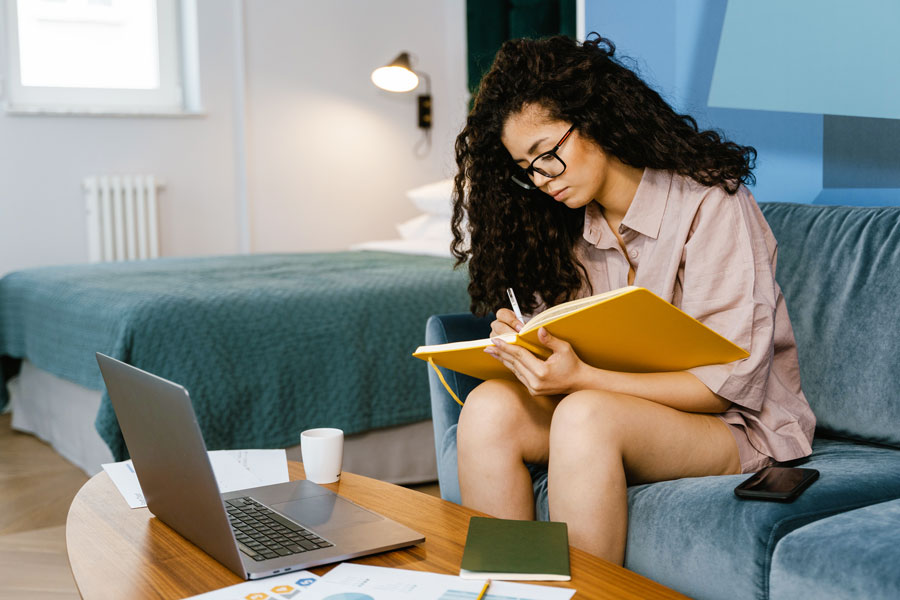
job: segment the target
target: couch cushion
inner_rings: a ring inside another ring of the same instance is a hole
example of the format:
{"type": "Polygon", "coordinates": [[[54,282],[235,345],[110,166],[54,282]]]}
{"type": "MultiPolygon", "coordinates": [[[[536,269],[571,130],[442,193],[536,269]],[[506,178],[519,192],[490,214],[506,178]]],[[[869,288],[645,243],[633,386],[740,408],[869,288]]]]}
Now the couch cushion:
{"type": "MultiPolygon", "coordinates": [[[[815,439],[813,456],[801,466],[820,470],[820,478],[791,504],[737,499],[732,490],[749,475],[691,478],[629,487],[629,525],[625,567],[695,598],[764,599],[768,597],[770,561],[777,542],[787,534],[807,524],[844,511],[900,497],[900,450],[842,441],[815,439]]],[[[545,520],[548,516],[546,470],[534,476],[538,514],[545,520]]]]}
{"type": "Polygon", "coordinates": [[[796,598],[838,599],[849,598],[864,598],[868,600],[895,600],[900,597],[900,499],[870,506],[827,518],[805,526],[784,537],[777,545],[773,556],[770,578],[770,597],[774,600],[792,600],[796,598]]]}
{"type": "Polygon", "coordinates": [[[770,203],[760,203],[779,245],[776,277],[783,290],[798,345],[803,389],[818,421],[818,429],[853,439],[900,446],[900,388],[896,374],[900,371],[900,353],[896,352],[897,325],[900,319],[900,207],[849,207],[770,203]]]}

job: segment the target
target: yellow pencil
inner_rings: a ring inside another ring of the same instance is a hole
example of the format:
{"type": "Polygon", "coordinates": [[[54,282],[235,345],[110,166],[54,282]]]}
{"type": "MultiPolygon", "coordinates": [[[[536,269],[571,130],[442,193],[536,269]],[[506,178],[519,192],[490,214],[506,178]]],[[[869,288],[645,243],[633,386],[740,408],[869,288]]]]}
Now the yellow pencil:
{"type": "Polygon", "coordinates": [[[489,587],[491,583],[491,579],[490,581],[489,579],[485,581],[484,585],[481,590],[476,599],[477,600],[483,600],[489,587]]]}

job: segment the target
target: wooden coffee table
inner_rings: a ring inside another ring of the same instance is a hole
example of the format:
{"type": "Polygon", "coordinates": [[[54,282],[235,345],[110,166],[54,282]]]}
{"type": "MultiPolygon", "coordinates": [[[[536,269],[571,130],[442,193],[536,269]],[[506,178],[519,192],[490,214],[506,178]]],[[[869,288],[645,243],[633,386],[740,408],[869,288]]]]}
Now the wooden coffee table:
{"type": "MultiPolygon", "coordinates": [[[[90,479],[77,494],[69,510],[66,526],[67,550],[72,571],[81,596],[86,600],[113,599],[178,599],[239,583],[241,579],[154,517],[146,508],[130,509],[104,471],[90,479]]],[[[324,486],[361,505],[423,533],[427,541],[417,546],[356,559],[356,563],[450,574],[458,574],[470,516],[483,514],[447,501],[388,483],[344,472],[339,483],[324,486]]],[[[578,599],[611,598],[629,599],[686,598],[680,594],[648,579],[571,547],[570,552],[572,581],[543,584],[574,588],[578,599]]],[[[290,479],[304,479],[302,463],[288,462],[290,479]]],[[[309,569],[320,575],[326,573],[333,565],[309,569]]]]}

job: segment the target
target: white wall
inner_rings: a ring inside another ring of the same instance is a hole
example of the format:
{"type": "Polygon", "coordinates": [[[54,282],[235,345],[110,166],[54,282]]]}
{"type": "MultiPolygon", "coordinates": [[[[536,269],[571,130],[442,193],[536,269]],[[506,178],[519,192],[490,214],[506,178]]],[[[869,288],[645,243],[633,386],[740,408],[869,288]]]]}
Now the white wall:
{"type": "Polygon", "coordinates": [[[394,224],[416,214],[416,210],[404,196],[404,190],[448,176],[453,173],[452,146],[465,118],[467,105],[465,59],[465,2],[461,0],[346,0],[323,2],[280,0],[246,4],[247,139],[252,249],[258,251],[327,250],[345,248],[353,242],[397,237],[394,224]],[[434,110],[433,150],[423,159],[415,158],[413,149],[423,133],[417,128],[416,90],[402,95],[377,89],[370,81],[371,70],[391,60],[403,49],[412,53],[413,66],[431,75],[434,110]]]}
{"type": "Polygon", "coordinates": [[[81,182],[84,175],[114,173],[152,173],[167,182],[159,207],[161,250],[165,255],[181,255],[232,252],[235,247],[234,176],[231,81],[233,74],[230,49],[233,39],[231,14],[225,3],[201,1],[199,5],[201,92],[207,113],[205,117],[169,118],[22,116],[0,113],[0,273],[36,265],[87,262],[87,244],[81,182]]]}
{"type": "Polygon", "coordinates": [[[84,262],[88,259],[80,179],[88,174],[153,173],[167,182],[160,203],[161,252],[168,257],[238,252],[242,218],[248,220],[252,252],[342,249],[361,240],[396,237],[392,225],[416,213],[403,194],[405,190],[452,174],[452,143],[465,117],[465,0],[416,1],[412,0],[328,0],[243,0],[245,88],[235,91],[237,73],[234,0],[198,0],[201,86],[205,116],[182,118],[82,117],[0,115],[0,274],[29,266],[84,262]],[[397,95],[377,90],[369,81],[370,70],[393,58],[400,50],[409,50],[417,59],[415,65],[431,75],[435,109],[432,153],[420,160],[412,154],[418,135],[414,93],[397,95]],[[249,212],[241,216],[237,183],[246,174],[249,212]],[[245,165],[234,144],[244,136],[245,165]],[[246,104],[242,119],[234,114],[243,94],[246,104]]]}

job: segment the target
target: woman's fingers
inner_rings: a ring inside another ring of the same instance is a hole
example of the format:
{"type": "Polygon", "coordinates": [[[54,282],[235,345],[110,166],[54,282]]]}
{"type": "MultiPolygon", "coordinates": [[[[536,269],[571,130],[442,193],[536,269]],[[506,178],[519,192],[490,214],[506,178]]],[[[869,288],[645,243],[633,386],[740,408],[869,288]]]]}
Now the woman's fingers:
{"type": "Polygon", "coordinates": [[[488,350],[503,362],[505,366],[515,373],[525,375],[526,373],[531,374],[535,373],[543,363],[543,361],[524,348],[507,343],[499,339],[493,340],[494,348],[488,347],[488,350]]]}
{"type": "Polygon", "coordinates": [[[517,318],[512,310],[504,308],[497,310],[496,315],[497,319],[492,325],[492,333],[514,333],[520,331],[523,325],[517,318]],[[506,326],[503,331],[495,332],[494,329],[494,324],[501,324],[506,326]]]}
{"type": "Polygon", "coordinates": [[[502,354],[494,350],[489,352],[493,356],[503,364],[526,388],[530,393],[534,394],[533,387],[532,374],[525,365],[516,358],[508,354],[502,354]]]}
{"type": "Polygon", "coordinates": [[[546,360],[540,358],[524,348],[507,343],[500,339],[492,339],[494,346],[488,346],[485,351],[503,363],[529,391],[533,395],[546,395],[562,393],[571,387],[571,382],[579,367],[580,361],[568,342],[553,336],[541,328],[538,339],[554,353],[546,360]]]}

